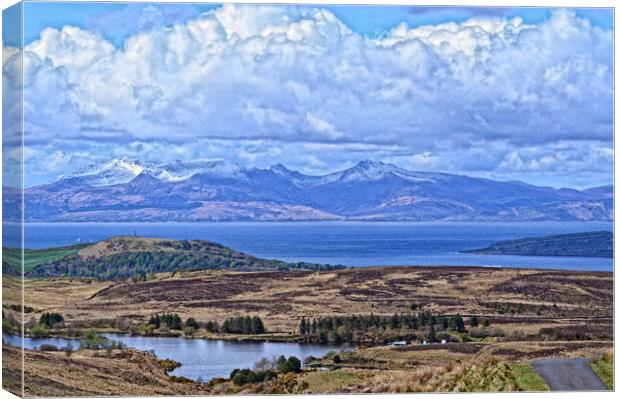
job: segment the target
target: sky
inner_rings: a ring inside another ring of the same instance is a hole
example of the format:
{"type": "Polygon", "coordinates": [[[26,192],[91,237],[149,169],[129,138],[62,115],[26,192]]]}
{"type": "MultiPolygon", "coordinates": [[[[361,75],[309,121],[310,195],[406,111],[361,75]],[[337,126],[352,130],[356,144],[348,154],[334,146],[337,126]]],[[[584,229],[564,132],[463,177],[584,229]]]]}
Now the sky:
{"type": "MultiPolygon", "coordinates": [[[[24,5],[24,94],[26,187],[41,184],[84,166],[124,156],[155,162],[201,159],[223,159],[250,167],[266,167],[278,163],[309,174],[322,174],[349,167],[363,159],[387,162],[412,170],[437,171],[559,187],[583,188],[613,183],[613,10],[605,9],[493,8],[440,7],[211,5],[138,3],[32,3],[24,5]]],[[[19,72],[19,34],[7,21],[10,15],[4,12],[3,79],[7,97],[19,72]]],[[[4,114],[17,118],[16,110],[4,107],[4,114]]]]}

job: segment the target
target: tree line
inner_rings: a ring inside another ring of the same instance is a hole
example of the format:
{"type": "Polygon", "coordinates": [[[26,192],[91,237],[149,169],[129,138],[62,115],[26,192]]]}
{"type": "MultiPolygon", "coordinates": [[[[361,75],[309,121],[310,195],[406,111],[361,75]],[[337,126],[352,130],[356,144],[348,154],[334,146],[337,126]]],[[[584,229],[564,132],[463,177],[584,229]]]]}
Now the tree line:
{"type": "MultiPolygon", "coordinates": [[[[299,325],[299,333],[305,342],[326,343],[342,343],[385,342],[396,339],[422,339],[432,342],[436,341],[450,332],[455,333],[464,333],[466,329],[465,322],[461,315],[435,315],[430,312],[423,311],[416,314],[395,314],[390,316],[378,315],[356,315],[323,317],[311,319],[303,317],[299,325]]],[[[471,326],[479,326],[479,319],[474,316],[469,319],[471,326]]],[[[488,326],[488,319],[483,323],[488,326]]]]}
{"type": "Polygon", "coordinates": [[[220,325],[214,321],[207,321],[203,325],[190,316],[184,323],[179,315],[174,313],[165,313],[152,315],[147,324],[152,326],[156,329],[166,327],[172,330],[182,330],[190,328],[194,331],[199,331],[203,326],[206,331],[213,333],[246,334],[262,334],[267,331],[262,320],[259,316],[241,316],[228,318],[220,325]]]}

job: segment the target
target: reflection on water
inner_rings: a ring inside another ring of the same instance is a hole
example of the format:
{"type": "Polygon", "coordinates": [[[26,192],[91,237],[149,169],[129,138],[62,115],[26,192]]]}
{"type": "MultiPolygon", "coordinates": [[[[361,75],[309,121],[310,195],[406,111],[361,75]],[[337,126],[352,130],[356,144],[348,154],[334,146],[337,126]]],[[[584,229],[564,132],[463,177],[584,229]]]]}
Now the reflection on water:
{"type": "MultiPolygon", "coordinates": [[[[183,338],[131,336],[119,334],[103,334],[108,338],[123,342],[127,347],[147,351],[153,351],[158,357],[172,359],[182,363],[182,366],[174,370],[171,375],[181,376],[195,380],[200,378],[205,381],[218,377],[228,377],[231,371],[237,368],[251,367],[262,358],[270,358],[282,355],[287,356],[295,356],[302,360],[309,356],[320,357],[331,351],[340,351],[342,347],[308,344],[265,342],[236,342],[220,340],[188,339],[183,338]]],[[[39,349],[41,345],[46,344],[53,345],[60,348],[70,345],[74,348],[79,348],[79,340],[62,338],[31,338],[26,337],[23,342],[26,349],[39,349]]],[[[3,334],[3,339],[8,345],[21,346],[21,336],[3,334]]]]}

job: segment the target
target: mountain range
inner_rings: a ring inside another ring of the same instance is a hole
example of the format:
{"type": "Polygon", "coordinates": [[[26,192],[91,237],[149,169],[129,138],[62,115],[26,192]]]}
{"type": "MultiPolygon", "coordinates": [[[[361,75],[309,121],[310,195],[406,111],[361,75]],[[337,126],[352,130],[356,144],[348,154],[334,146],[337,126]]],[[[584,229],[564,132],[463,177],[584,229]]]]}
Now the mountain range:
{"type": "MultiPolygon", "coordinates": [[[[69,175],[61,176],[52,182],[24,190],[26,221],[93,221],[108,222],[155,221],[308,221],[329,220],[490,221],[592,220],[608,221],[613,219],[613,186],[597,187],[585,190],[563,189],[536,186],[517,181],[505,182],[453,174],[410,171],[388,163],[365,160],[348,169],[320,176],[305,175],[279,164],[265,169],[246,167],[220,160],[204,160],[158,164],[125,158],[119,158],[103,164],[80,169],[69,175]]],[[[16,212],[19,196],[17,190],[5,188],[4,206],[9,218],[16,212]]]]}

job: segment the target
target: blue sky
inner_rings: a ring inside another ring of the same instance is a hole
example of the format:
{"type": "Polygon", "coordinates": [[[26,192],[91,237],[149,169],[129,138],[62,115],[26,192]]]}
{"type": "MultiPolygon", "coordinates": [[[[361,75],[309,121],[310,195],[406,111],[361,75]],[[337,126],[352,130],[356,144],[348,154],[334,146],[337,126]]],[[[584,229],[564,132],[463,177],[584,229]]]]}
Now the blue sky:
{"type": "MultiPolygon", "coordinates": [[[[307,173],[320,174],[347,167],[364,158],[393,163],[409,169],[440,171],[555,186],[585,187],[613,183],[613,10],[607,9],[327,6],[265,6],[134,3],[31,3],[25,3],[26,85],[25,96],[27,186],[41,184],[79,167],[123,156],[163,162],[178,159],[217,158],[249,166],[266,167],[277,162],[307,173]]],[[[4,44],[9,54],[19,36],[5,23],[4,44]]],[[[5,65],[5,75],[13,69],[10,58],[5,65]]]]}
{"type": "MultiPolygon", "coordinates": [[[[489,7],[447,7],[351,6],[326,6],[353,30],[367,36],[380,36],[402,22],[406,22],[411,26],[443,23],[452,21],[461,22],[469,18],[482,15],[512,17],[518,16],[528,23],[538,23],[548,18],[553,9],[544,7],[524,7],[520,8],[508,7],[497,8],[489,7]]],[[[90,3],[86,6],[80,3],[49,3],[34,2],[25,4],[25,15],[28,22],[24,28],[24,40],[27,44],[39,38],[41,30],[47,27],[51,27],[59,29],[66,25],[73,25],[89,29],[99,30],[101,34],[116,45],[120,47],[125,39],[140,30],[139,21],[135,16],[140,15],[150,3],[90,3]]],[[[191,4],[158,4],[164,15],[163,23],[168,24],[186,21],[204,12],[220,7],[216,4],[191,4]]],[[[608,29],[613,28],[613,13],[611,9],[581,8],[575,10],[579,16],[586,18],[593,24],[608,29]]],[[[9,41],[13,46],[19,35],[11,32],[9,41]]],[[[16,29],[15,25],[7,24],[7,29],[16,29]]]]}

